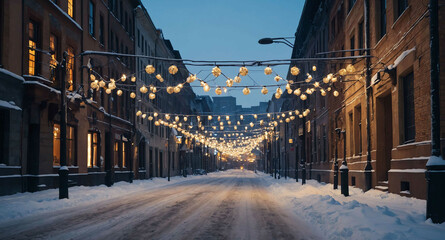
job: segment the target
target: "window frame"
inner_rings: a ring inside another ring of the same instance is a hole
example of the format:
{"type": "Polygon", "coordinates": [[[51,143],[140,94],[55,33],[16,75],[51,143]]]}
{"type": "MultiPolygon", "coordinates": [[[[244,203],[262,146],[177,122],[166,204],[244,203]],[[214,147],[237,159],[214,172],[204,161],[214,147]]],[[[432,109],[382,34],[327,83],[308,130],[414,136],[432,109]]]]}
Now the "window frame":
{"type": "Polygon", "coordinates": [[[30,19],[28,23],[28,29],[27,27],[28,33],[28,74],[32,76],[35,76],[40,75],[41,71],[41,65],[40,63],[41,59],[41,55],[39,51],[35,51],[41,47],[40,34],[40,24],[32,19],[30,19]],[[31,72],[31,62],[33,62],[33,72],[31,72]],[[31,37],[31,25],[33,26],[32,30],[33,32],[31,37]],[[31,60],[31,55],[33,55],[35,60],[31,60]],[[33,44],[33,46],[31,46],[31,41],[33,44]]]}
{"type": "Polygon", "coordinates": [[[70,17],[74,19],[75,14],[74,7],[74,1],[76,0],[67,0],[67,13],[70,17]]]}
{"type": "Polygon", "coordinates": [[[105,45],[105,27],[104,18],[102,14],[100,14],[99,19],[99,42],[103,45],[105,45]]]}
{"type": "Polygon", "coordinates": [[[402,117],[403,123],[403,143],[405,144],[409,143],[414,142],[416,137],[415,110],[415,105],[414,96],[415,92],[414,81],[414,73],[415,72],[411,71],[401,77],[402,86],[402,90],[403,118],[402,117]],[[407,112],[411,113],[410,114],[410,119],[413,125],[407,126],[407,120],[408,116],[407,112]],[[407,133],[411,128],[412,136],[408,139],[407,133]],[[412,81],[408,87],[407,85],[407,80],[412,81]],[[410,88],[410,95],[407,94],[408,88],[410,88]],[[411,101],[410,102],[408,106],[407,101],[411,101]]]}
{"type": "Polygon", "coordinates": [[[87,138],[87,168],[91,168],[100,167],[100,132],[96,131],[88,131],[87,138]],[[95,156],[96,158],[94,162],[94,159],[94,147],[96,147],[96,152],[95,156]],[[96,142],[94,142],[94,136],[96,136],[96,142]]]}
{"type": "Polygon", "coordinates": [[[89,0],[88,15],[88,31],[90,35],[94,38],[95,36],[95,14],[95,5],[92,0],[89,0]]]}
{"type": "Polygon", "coordinates": [[[74,91],[75,87],[75,51],[73,47],[69,46],[67,48],[66,71],[67,71],[66,76],[66,87],[68,91],[74,91]]]}

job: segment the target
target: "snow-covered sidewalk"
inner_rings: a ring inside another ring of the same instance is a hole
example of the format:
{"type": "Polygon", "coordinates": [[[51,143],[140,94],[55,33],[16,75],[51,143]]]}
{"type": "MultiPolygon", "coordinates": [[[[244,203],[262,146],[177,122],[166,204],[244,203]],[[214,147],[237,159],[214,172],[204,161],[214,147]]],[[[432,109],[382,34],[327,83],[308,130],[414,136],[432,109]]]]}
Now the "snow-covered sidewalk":
{"type": "Polygon", "coordinates": [[[359,189],[350,187],[350,197],[345,197],[340,194],[340,190],[333,190],[331,184],[322,184],[310,179],[303,187],[300,182],[296,183],[294,179],[282,180],[277,180],[264,173],[254,173],[249,171],[232,170],[224,172],[214,173],[204,176],[173,177],[170,183],[166,179],[160,178],[149,180],[137,180],[132,183],[120,182],[109,188],[105,186],[85,187],[70,187],[70,199],[58,200],[58,189],[47,190],[34,193],[21,193],[9,196],[0,197],[0,224],[40,214],[61,210],[75,209],[112,199],[117,199],[141,192],[150,192],[174,185],[181,188],[188,181],[198,184],[216,178],[259,178],[260,186],[267,192],[288,211],[307,223],[327,239],[442,239],[445,229],[445,224],[437,225],[425,220],[425,209],[426,201],[373,190],[364,193],[359,189]]]}
{"type": "Polygon", "coordinates": [[[266,180],[268,189],[278,198],[282,199],[289,209],[316,228],[328,239],[444,239],[445,229],[445,224],[434,224],[429,220],[425,220],[426,210],[426,201],[417,199],[404,197],[394,194],[373,190],[364,192],[360,189],[353,187],[349,188],[350,197],[341,196],[340,188],[334,191],[332,184],[319,183],[314,180],[308,180],[306,185],[301,185],[301,180],[297,184],[294,179],[284,180],[284,178],[277,180],[264,173],[258,174],[266,180]]]}

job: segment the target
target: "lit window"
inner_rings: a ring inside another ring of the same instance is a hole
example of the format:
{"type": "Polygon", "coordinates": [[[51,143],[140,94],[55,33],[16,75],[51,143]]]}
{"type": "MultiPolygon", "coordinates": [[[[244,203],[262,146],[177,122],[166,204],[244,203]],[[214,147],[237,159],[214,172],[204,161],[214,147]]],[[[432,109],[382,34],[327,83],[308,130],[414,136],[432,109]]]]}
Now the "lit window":
{"type": "Polygon", "coordinates": [[[94,132],[90,132],[92,133],[88,133],[88,137],[87,142],[88,146],[87,153],[87,165],[89,168],[93,167],[97,167],[98,151],[98,133],[94,132]]]}
{"type": "Polygon", "coordinates": [[[68,53],[67,60],[67,88],[69,91],[73,91],[74,77],[74,52],[73,48],[69,47],[68,46],[67,53],[68,53]]]}
{"type": "Polygon", "coordinates": [[[53,165],[56,166],[60,166],[60,125],[58,124],[54,124],[53,131],[53,165]]]}
{"type": "Polygon", "coordinates": [[[28,28],[29,32],[29,36],[28,47],[29,47],[28,54],[28,69],[29,67],[28,74],[31,75],[37,75],[39,72],[39,68],[38,57],[39,57],[38,52],[36,52],[37,47],[38,49],[38,27],[36,23],[30,20],[28,28]]]}
{"type": "MultiPolygon", "coordinates": [[[[66,160],[67,160],[66,164],[67,166],[76,165],[75,156],[75,132],[74,127],[68,126],[67,125],[66,142],[66,160]]],[[[54,124],[53,129],[53,165],[56,166],[60,166],[60,148],[61,144],[60,139],[61,135],[60,128],[60,124],[54,124]]]]}
{"type": "Polygon", "coordinates": [[[74,13],[73,2],[75,0],[68,0],[68,15],[73,18],[74,17],[74,13]]]}
{"type": "Polygon", "coordinates": [[[116,168],[119,167],[119,142],[116,141],[114,145],[114,165],[116,168]]]}
{"type": "Polygon", "coordinates": [[[126,146],[125,142],[122,142],[122,167],[126,167],[126,155],[125,146],[126,148],[125,144],[126,146]]]}
{"type": "Polygon", "coordinates": [[[50,65],[51,79],[54,82],[56,79],[56,70],[55,72],[57,65],[57,50],[56,52],[57,46],[57,38],[55,35],[51,34],[50,37],[50,49],[49,49],[51,53],[50,65]]]}

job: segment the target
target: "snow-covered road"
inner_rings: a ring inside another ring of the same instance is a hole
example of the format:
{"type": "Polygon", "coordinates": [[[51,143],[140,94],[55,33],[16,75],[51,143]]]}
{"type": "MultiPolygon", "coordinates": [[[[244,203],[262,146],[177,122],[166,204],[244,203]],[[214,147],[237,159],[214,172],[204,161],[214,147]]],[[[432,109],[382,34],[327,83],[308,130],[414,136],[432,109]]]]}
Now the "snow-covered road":
{"type": "MultiPolygon", "coordinates": [[[[273,196],[267,188],[269,184],[266,179],[252,172],[240,170],[214,174],[212,176],[190,177],[186,179],[175,178],[171,183],[153,184],[157,187],[146,186],[139,181],[140,186],[132,191],[126,191],[122,188],[121,194],[111,194],[106,197],[97,196],[93,197],[89,194],[81,199],[67,200],[62,200],[63,204],[55,203],[59,200],[42,198],[40,202],[55,202],[54,211],[44,203],[39,210],[32,206],[30,211],[35,211],[29,214],[23,211],[3,215],[11,218],[3,222],[0,214],[0,238],[9,239],[49,238],[54,239],[208,239],[318,239],[323,238],[311,227],[306,223],[277,198],[273,196]]],[[[8,197],[0,199],[0,203],[8,201],[8,197]]],[[[31,197],[34,195],[25,193],[23,197],[31,197]]],[[[80,190],[71,191],[72,197],[80,190]]]]}

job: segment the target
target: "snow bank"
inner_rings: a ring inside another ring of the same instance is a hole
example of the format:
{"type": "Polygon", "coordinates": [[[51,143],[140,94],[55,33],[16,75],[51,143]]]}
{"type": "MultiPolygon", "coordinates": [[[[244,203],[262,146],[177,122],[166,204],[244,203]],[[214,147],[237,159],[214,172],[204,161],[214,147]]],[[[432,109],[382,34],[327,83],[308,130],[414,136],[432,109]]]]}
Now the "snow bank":
{"type": "Polygon", "coordinates": [[[297,215],[317,228],[328,239],[442,239],[445,229],[445,224],[435,225],[429,220],[425,220],[426,210],[426,201],[373,190],[365,192],[357,188],[349,187],[350,197],[344,197],[339,190],[333,190],[332,184],[319,183],[314,180],[308,180],[306,185],[302,185],[294,180],[276,180],[268,175],[261,174],[266,181],[273,196],[284,201],[287,208],[291,209],[297,215]]]}
{"type": "Polygon", "coordinates": [[[158,178],[151,180],[135,180],[134,183],[119,182],[110,187],[103,186],[87,187],[82,186],[70,188],[70,199],[58,200],[58,189],[47,190],[34,193],[21,193],[9,196],[0,197],[0,224],[7,221],[42,213],[64,209],[69,210],[110,199],[127,196],[136,192],[159,189],[167,186],[198,179],[206,180],[212,178],[237,178],[241,177],[258,178],[260,185],[282,206],[301,220],[306,222],[328,239],[442,239],[445,232],[445,224],[434,224],[429,220],[425,220],[426,201],[373,190],[366,192],[356,188],[349,187],[350,198],[340,194],[340,189],[333,190],[332,184],[319,183],[313,180],[308,180],[306,185],[301,185],[301,181],[297,183],[293,180],[275,179],[266,174],[240,170],[214,173],[204,176],[173,177],[170,182],[163,178],[158,178]]]}
{"type": "Polygon", "coordinates": [[[115,183],[111,188],[104,185],[90,187],[84,186],[69,187],[69,199],[58,200],[59,193],[57,189],[52,189],[31,193],[29,192],[0,197],[0,223],[18,218],[74,207],[79,207],[91,204],[137,192],[147,190],[152,190],[157,189],[169,184],[173,184],[191,179],[206,176],[189,176],[188,178],[176,177],[172,177],[169,183],[166,178],[156,178],[152,180],[136,180],[132,183],[124,182],[115,183]]]}

